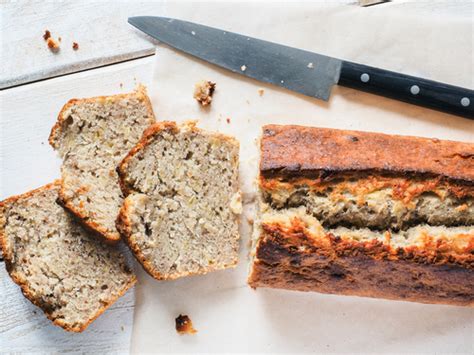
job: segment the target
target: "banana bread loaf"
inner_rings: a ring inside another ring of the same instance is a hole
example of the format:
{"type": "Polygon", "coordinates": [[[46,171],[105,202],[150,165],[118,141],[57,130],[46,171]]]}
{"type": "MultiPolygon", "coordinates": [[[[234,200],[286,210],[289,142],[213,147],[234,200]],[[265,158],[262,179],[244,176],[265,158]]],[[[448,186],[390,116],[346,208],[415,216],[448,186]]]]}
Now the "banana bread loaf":
{"type": "Polygon", "coordinates": [[[264,127],[261,143],[259,220],[255,227],[252,254],[253,261],[248,282],[253,287],[271,287],[423,302],[474,306],[474,144],[441,140],[309,127],[268,125],[264,127]]]}

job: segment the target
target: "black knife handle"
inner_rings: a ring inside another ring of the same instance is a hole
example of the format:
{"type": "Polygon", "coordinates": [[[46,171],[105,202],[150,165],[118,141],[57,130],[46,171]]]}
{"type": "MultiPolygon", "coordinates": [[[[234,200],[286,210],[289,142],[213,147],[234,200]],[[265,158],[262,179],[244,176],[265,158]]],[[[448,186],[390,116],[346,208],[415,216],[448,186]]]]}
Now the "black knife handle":
{"type": "Polygon", "coordinates": [[[399,100],[413,104],[457,115],[471,119],[474,119],[474,91],[468,89],[437,82],[364,65],[350,62],[343,61],[338,84],[355,89],[399,100]]]}

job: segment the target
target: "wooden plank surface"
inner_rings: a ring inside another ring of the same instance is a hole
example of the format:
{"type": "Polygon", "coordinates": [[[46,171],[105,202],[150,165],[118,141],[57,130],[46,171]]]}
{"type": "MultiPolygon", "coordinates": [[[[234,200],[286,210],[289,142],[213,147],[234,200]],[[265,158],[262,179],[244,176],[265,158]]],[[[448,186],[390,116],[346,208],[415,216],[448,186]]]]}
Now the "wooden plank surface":
{"type": "Polygon", "coordinates": [[[164,2],[155,2],[131,1],[127,2],[93,1],[18,1],[2,2],[0,28],[1,37],[0,66],[0,89],[87,69],[154,54],[154,44],[149,37],[140,32],[127,23],[127,17],[138,15],[163,15],[164,2]],[[60,49],[56,54],[49,50],[43,36],[46,29],[50,31],[54,39],[61,37],[60,49]],[[72,50],[72,42],[78,42],[79,50],[72,50]]]}
{"type": "MultiPolygon", "coordinates": [[[[151,78],[154,57],[146,57],[124,63],[65,76],[5,90],[0,93],[1,108],[0,135],[0,199],[24,192],[49,182],[59,176],[59,160],[47,141],[50,130],[62,105],[70,98],[112,94],[130,91],[140,82],[148,84],[151,78]]],[[[65,352],[74,351],[92,353],[117,352],[129,352],[133,321],[134,291],[130,291],[98,319],[82,334],[68,333],[50,323],[38,308],[34,306],[22,296],[19,289],[6,274],[4,263],[0,262],[0,346],[0,352],[65,352]]]]}

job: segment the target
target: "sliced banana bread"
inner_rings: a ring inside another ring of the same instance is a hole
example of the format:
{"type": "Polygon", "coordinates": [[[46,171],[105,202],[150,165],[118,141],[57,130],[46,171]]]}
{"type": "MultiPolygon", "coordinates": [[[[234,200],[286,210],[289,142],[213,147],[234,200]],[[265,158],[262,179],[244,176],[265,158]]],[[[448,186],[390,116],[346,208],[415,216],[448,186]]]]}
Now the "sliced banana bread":
{"type": "Polygon", "coordinates": [[[48,318],[68,331],[81,332],[109,306],[134,285],[136,279],[125,258],[115,247],[105,245],[91,235],[79,224],[56,202],[61,183],[58,181],[19,196],[12,197],[0,203],[0,243],[7,270],[12,278],[20,287],[25,297],[43,310],[48,318]]]}
{"type": "Polygon", "coordinates": [[[119,240],[119,234],[115,227],[115,220],[123,200],[115,168],[128,152],[139,140],[145,128],[155,122],[151,105],[144,88],[140,87],[137,91],[132,93],[112,96],[70,100],[61,110],[56,124],[53,128],[49,140],[50,144],[56,149],[63,160],[61,171],[62,184],[59,196],[63,205],[74,214],[87,226],[97,232],[110,242],[115,242],[119,240]]]}
{"type": "Polygon", "coordinates": [[[158,279],[172,279],[192,274],[200,274],[233,266],[237,263],[239,242],[238,221],[240,194],[238,182],[238,167],[239,145],[235,139],[224,135],[206,132],[195,127],[194,122],[178,126],[173,122],[160,122],[147,129],[142,139],[118,167],[122,188],[127,196],[121,209],[117,223],[117,227],[139,261],[150,275],[158,279]]]}
{"type": "Polygon", "coordinates": [[[251,287],[271,287],[423,302],[474,306],[474,144],[441,140],[309,127],[268,125],[264,127],[261,143],[259,218],[255,226],[252,255],[253,259],[249,280],[251,287]]]}

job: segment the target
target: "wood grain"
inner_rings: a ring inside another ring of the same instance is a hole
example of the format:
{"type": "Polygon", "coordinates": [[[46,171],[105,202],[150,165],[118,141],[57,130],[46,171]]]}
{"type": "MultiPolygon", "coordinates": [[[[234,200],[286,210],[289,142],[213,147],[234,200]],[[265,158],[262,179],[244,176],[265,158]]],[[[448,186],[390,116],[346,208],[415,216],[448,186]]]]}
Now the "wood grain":
{"type": "MultiPolygon", "coordinates": [[[[65,76],[5,90],[0,93],[1,106],[0,137],[0,199],[27,191],[33,188],[46,184],[59,176],[60,161],[47,142],[50,130],[62,105],[72,98],[120,93],[132,90],[138,82],[148,85],[151,79],[153,56],[65,76]]],[[[118,352],[129,352],[133,321],[134,291],[130,291],[91,325],[84,333],[76,334],[68,333],[53,325],[45,317],[40,310],[23,297],[18,287],[10,279],[5,271],[4,262],[0,263],[0,352],[60,352],[77,351],[91,353],[118,352]]]]}
{"type": "Polygon", "coordinates": [[[127,17],[137,15],[163,15],[164,2],[74,2],[69,0],[60,3],[39,1],[7,2],[2,5],[0,26],[3,42],[0,54],[0,89],[87,69],[153,54],[155,42],[127,23],[127,17]],[[49,50],[43,36],[45,29],[49,29],[54,40],[61,36],[60,49],[56,54],[49,50]],[[79,44],[79,50],[73,50],[72,45],[74,41],[79,44]]]}

